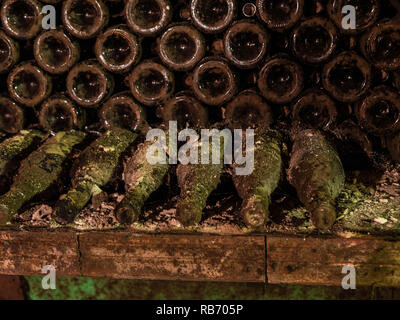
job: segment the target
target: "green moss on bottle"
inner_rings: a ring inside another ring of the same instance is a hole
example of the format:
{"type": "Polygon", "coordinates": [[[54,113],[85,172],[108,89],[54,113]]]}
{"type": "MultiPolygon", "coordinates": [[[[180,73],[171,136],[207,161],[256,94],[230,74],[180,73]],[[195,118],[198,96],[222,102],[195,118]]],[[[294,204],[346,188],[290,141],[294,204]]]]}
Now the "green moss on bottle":
{"type": "Polygon", "coordinates": [[[91,197],[102,192],[101,188],[108,183],[113,176],[121,155],[133,142],[138,135],[126,129],[115,128],[112,130],[108,131],[97,139],[89,146],[85,149],[73,165],[72,172],[72,188],[65,194],[60,197],[56,207],[56,211],[57,221],[61,223],[72,222],[74,218],[90,200],[91,197]]]}
{"type": "Polygon", "coordinates": [[[0,197],[0,224],[4,224],[10,220],[18,211],[23,205],[37,195],[47,190],[52,184],[58,180],[63,168],[63,163],[72,150],[74,146],[82,142],[85,136],[84,132],[74,131],[60,132],[50,138],[36,151],[32,153],[22,162],[18,172],[14,179],[14,182],[9,192],[0,197]]]}

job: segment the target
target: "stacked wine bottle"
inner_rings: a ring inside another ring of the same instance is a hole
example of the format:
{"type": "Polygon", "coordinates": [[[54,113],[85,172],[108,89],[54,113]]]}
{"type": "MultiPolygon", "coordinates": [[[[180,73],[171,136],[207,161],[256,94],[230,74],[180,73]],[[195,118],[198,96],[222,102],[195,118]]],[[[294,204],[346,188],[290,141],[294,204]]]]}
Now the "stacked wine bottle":
{"type": "MultiPolygon", "coordinates": [[[[323,231],[335,222],[334,202],[344,182],[343,162],[345,168],[354,169],[359,165],[385,157],[400,162],[400,3],[396,0],[247,0],[42,0],[4,0],[1,7],[0,54],[0,124],[2,144],[0,148],[0,219],[6,222],[36,196],[51,188],[63,173],[72,151],[88,144],[72,167],[72,184],[56,202],[58,222],[71,222],[83,207],[111,180],[126,149],[151,128],[166,128],[170,121],[177,121],[179,128],[256,128],[256,140],[266,146],[255,159],[256,171],[249,177],[233,176],[233,181],[243,202],[241,210],[246,224],[258,228],[266,223],[271,195],[280,181],[284,167],[280,154],[282,141],[293,147],[288,179],[297,190],[299,198],[310,212],[315,225],[323,231]],[[355,9],[355,26],[344,25],[346,15],[342,9],[349,5],[355,9]],[[38,161],[37,154],[50,153],[52,157],[38,161]],[[323,172],[317,169],[320,158],[325,159],[323,172]],[[10,163],[25,159],[20,168],[10,163]],[[323,181],[315,182],[312,177],[318,173],[323,181]],[[33,172],[33,162],[44,172],[33,172]],[[312,193],[328,188],[324,195],[312,193]],[[93,131],[101,137],[92,141],[93,131]],[[31,180],[28,189],[24,180],[31,180]]],[[[116,208],[116,215],[121,223],[130,223],[138,218],[149,195],[162,185],[169,165],[150,166],[145,159],[146,143],[137,148],[124,174],[126,197],[116,208]],[[140,177],[147,179],[144,185],[140,177]]],[[[177,207],[177,214],[183,224],[188,225],[199,222],[208,196],[218,184],[223,168],[210,165],[178,167],[177,176],[182,198],[177,207]]]]}

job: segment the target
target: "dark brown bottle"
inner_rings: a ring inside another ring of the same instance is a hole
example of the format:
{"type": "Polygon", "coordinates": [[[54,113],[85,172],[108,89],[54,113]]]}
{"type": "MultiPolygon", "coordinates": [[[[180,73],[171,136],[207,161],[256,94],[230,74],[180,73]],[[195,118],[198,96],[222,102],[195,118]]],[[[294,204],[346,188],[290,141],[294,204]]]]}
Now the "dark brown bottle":
{"type": "Polygon", "coordinates": [[[379,15],[380,7],[380,0],[329,0],[327,6],[327,10],[328,14],[332,20],[340,30],[341,32],[353,34],[363,32],[376,22],[379,15]],[[355,7],[356,11],[356,29],[343,29],[342,22],[344,15],[342,12],[342,8],[347,5],[351,5],[355,7]]]}
{"type": "Polygon", "coordinates": [[[113,76],[106,71],[97,63],[91,60],[88,60],[81,62],[73,67],[68,74],[66,80],[66,87],[69,95],[77,104],[87,107],[98,107],[99,104],[110,96],[114,89],[114,81],[113,76]]]}
{"type": "Polygon", "coordinates": [[[175,81],[173,73],[169,71],[166,67],[152,60],[148,60],[142,62],[134,68],[129,78],[129,84],[132,95],[140,102],[145,105],[151,106],[167,101],[174,91],[175,87],[175,81]]]}
{"type": "Polygon", "coordinates": [[[137,34],[145,37],[154,36],[163,30],[169,23],[172,17],[172,7],[169,0],[128,0],[125,6],[124,14],[126,22],[132,31],[137,34]]]}
{"type": "Polygon", "coordinates": [[[9,98],[5,97],[0,97],[0,130],[4,131],[8,133],[16,133],[23,129],[25,121],[24,112],[22,108],[9,98]]]}
{"type": "Polygon", "coordinates": [[[206,104],[211,105],[219,106],[231,100],[238,91],[238,80],[236,76],[225,59],[217,57],[211,57],[203,60],[195,69],[193,73],[192,88],[194,93],[199,100],[206,104]]]}
{"type": "Polygon", "coordinates": [[[233,128],[238,128],[247,129],[245,128],[269,127],[273,121],[273,115],[270,106],[266,103],[262,97],[252,90],[246,90],[239,93],[226,107],[226,111],[224,117],[227,123],[233,128]]]}
{"type": "Polygon", "coordinates": [[[159,40],[158,47],[158,51],[161,61],[169,68],[176,71],[187,71],[193,69],[196,64],[202,59],[205,54],[206,49],[205,45],[204,38],[200,32],[189,24],[178,24],[167,29],[163,34],[159,40]]]}
{"type": "Polygon", "coordinates": [[[0,16],[1,14],[1,20],[4,31],[14,38],[24,40],[33,38],[41,30],[42,26],[41,13],[42,7],[39,1],[33,0],[6,0],[2,2],[0,16]]]}
{"type": "Polygon", "coordinates": [[[38,114],[39,123],[44,130],[53,132],[62,131],[68,131],[74,129],[78,130],[82,129],[85,123],[86,118],[85,111],[77,106],[74,105],[73,102],[64,95],[60,94],[56,94],[48,98],[42,105],[38,114]]]}
{"type": "Polygon", "coordinates": [[[53,74],[60,74],[69,70],[79,59],[80,54],[79,51],[79,44],[73,41],[61,30],[50,30],[42,33],[35,39],[34,46],[34,55],[38,65],[46,71],[53,74]]]}
{"type": "Polygon", "coordinates": [[[224,49],[225,57],[233,64],[237,67],[243,69],[250,69],[256,67],[259,62],[262,61],[268,50],[270,37],[266,30],[259,24],[250,20],[241,20],[234,23],[226,32],[224,38],[224,49]]]}
{"type": "Polygon", "coordinates": [[[371,82],[371,66],[362,58],[354,52],[348,51],[340,54],[334,58],[324,66],[323,70],[322,79],[323,84],[326,90],[336,99],[343,102],[354,102],[364,95],[370,86],[371,82]]]}
{"type": "Polygon", "coordinates": [[[370,90],[370,91],[363,101],[358,104],[356,108],[356,114],[359,124],[368,132],[374,135],[380,136],[383,135],[393,134],[400,130],[400,94],[395,90],[386,86],[379,86],[370,90]]]}
{"type": "Polygon", "coordinates": [[[132,34],[125,25],[119,25],[110,28],[96,38],[95,51],[97,60],[109,71],[117,73],[123,73],[128,71],[141,59],[141,45],[136,35],[132,34]]]}
{"type": "Polygon", "coordinates": [[[109,17],[108,7],[100,0],[64,0],[63,3],[61,16],[64,27],[74,36],[81,39],[87,39],[95,37],[108,23],[109,17]]]}
{"type": "Polygon", "coordinates": [[[37,105],[45,99],[51,93],[52,87],[52,83],[51,78],[32,61],[25,61],[14,67],[9,74],[7,80],[7,85],[10,96],[17,102],[26,106],[32,107],[37,105]]]}
{"type": "Polygon", "coordinates": [[[166,124],[170,121],[176,121],[178,129],[182,130],[186,128],[193,129],[199,129],[206,128],[208,123],[208,116],[207,109],[196,99],[188,92],[183,91],[178,93],[173,97],[163,106],[159,108],[158,113],[161,117],[164,123],[166,124]]]}
{"type": "Polygon", "coordinates": [[[19,44],[7,35],[2,31],[0,29],[0,73],[5,73],[9,71],[15,64],[18,61],[19,57],[19,44]]]}
{"type": "Polygon", "coordinates": [[[190,7],[190,12],[193,24],[200,30],[205,33],[217,33],[221,32],[227,28],[231,23],[235,17],[236,9],[236,0],[191,0],[190,7]]]}
{"type": "Polygon", "coordinates": [[[336,49],[338,40],[338,33],[336,27],[329,20],[319,16],[315,16],[304,21],[292,32],[292,48],[296,56],[303,61],[307,63],[315,64],[323,62],[329,59],[336,49]]]}
{"type": "Polygon", "coordinates": [[[400,68],[400,24],[398,20],[387,20],[379,23],[374,26],[367,32],[366,32],[361,41],[361,48],[364,55],[373,65],[379,68],[387,70],[395,70],[400,68]]]}
{"type": "Polygon", "coordinates": [[[276,31],[283,31],[289,29],[295,25],[303,15],[304,4],[304,0],[257,0],[256,4],[259,17],[266,25],[270,29],[276,31]]]}
{"type": "Polygon", "coordinates": [[[259,73],[257,84],[261,93],[267,100],[277,104],[284,104],[290,102],[299,95],[303,88],[304,82],[302,67],[292,60],[291,60],[285,55],[277,55],[267,60],[267,61],[259,73]]]}
{"type": "Polygon", "coordinates": [[[310,89],[303,94],[296,102],[293,107],[292,113],[293,121],[299,123],[304,126],[319,129],[326,129],[330,127],[335,123],[337,115],[337,111],[335,103],[330,97],[321,90],[317,89],[310,89]]]}
{"type": "Polygon", "coordinates": [[[144,109],[138,104],[134,100],[130,93],[131,92],[122,92],[112,96],[112,97],[105,102],[99,111],[99,117],[102,125],[105,129],[109,130],[116,127],[126,129],[133,131],[138,131],[146,126],[146,114],[144,109]]]}

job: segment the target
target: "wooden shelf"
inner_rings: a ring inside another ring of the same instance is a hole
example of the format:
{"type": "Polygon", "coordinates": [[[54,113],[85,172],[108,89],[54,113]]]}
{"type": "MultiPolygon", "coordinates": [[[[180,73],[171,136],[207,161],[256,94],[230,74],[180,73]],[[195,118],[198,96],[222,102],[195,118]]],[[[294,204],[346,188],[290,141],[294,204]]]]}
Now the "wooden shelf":
{"type": "Polygon", "coordinates": [[[357,273],[357,285],[400,286],[400,241],[374,237],[344,238],[345,237],[302,236],[271,234],[249,235],[174,234],[159,234],[139,233],[128,231],[99,231],[51,230],[37,229],[27,231],[10,228],[0,230],[0,274],[9,275],[41,275],[42,266],[53,265],[56,269],[58,275],[138,279],[197,281],[252,282],[340,286],[343,276],[342,267],[346,265],[355,265],[357,273]]]}

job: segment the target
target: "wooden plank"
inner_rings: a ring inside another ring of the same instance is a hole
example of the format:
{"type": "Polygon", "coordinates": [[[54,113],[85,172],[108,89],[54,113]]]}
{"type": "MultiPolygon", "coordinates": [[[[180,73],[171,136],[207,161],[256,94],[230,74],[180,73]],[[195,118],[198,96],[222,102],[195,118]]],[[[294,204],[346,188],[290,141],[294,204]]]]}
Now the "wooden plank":
{"type": "Polygon", "coordinates": [[[76,276],[80,274],[79,267],[79,257],[75,232],[59,232],[37,231],[33,232],[12,230],[0,230],[0,274],[11,275],[40,275],[43,267],[50,264],[56,268],[56,274],[76,276]]]}
{"type": "Polygon", "coordinates": [[[214,281],[255,282],[265,282],[265,236],[231,236],[158,234],[154,235],[146,234],[134,234],[127,232],[110,233],[104,232],[92,232],[80,235],[80,247],[82,266],[82,273],[88,276],[136,279],[214,281]]]}
{"type": "Polygon", "coordinates": [[[357,239],[335,238],[309,237],[305,238],[267,235],[267,277],[269,283],[285,283],[315,285],[328,285],[341,286],[342,279],[346,275],[341,273],[343,266],[350,265],[354,266],[356,270],[356,282],[357,286],[377,285],[382,286],[400,286],[400,241],[388,241],[381,239],[357,239]]]}

